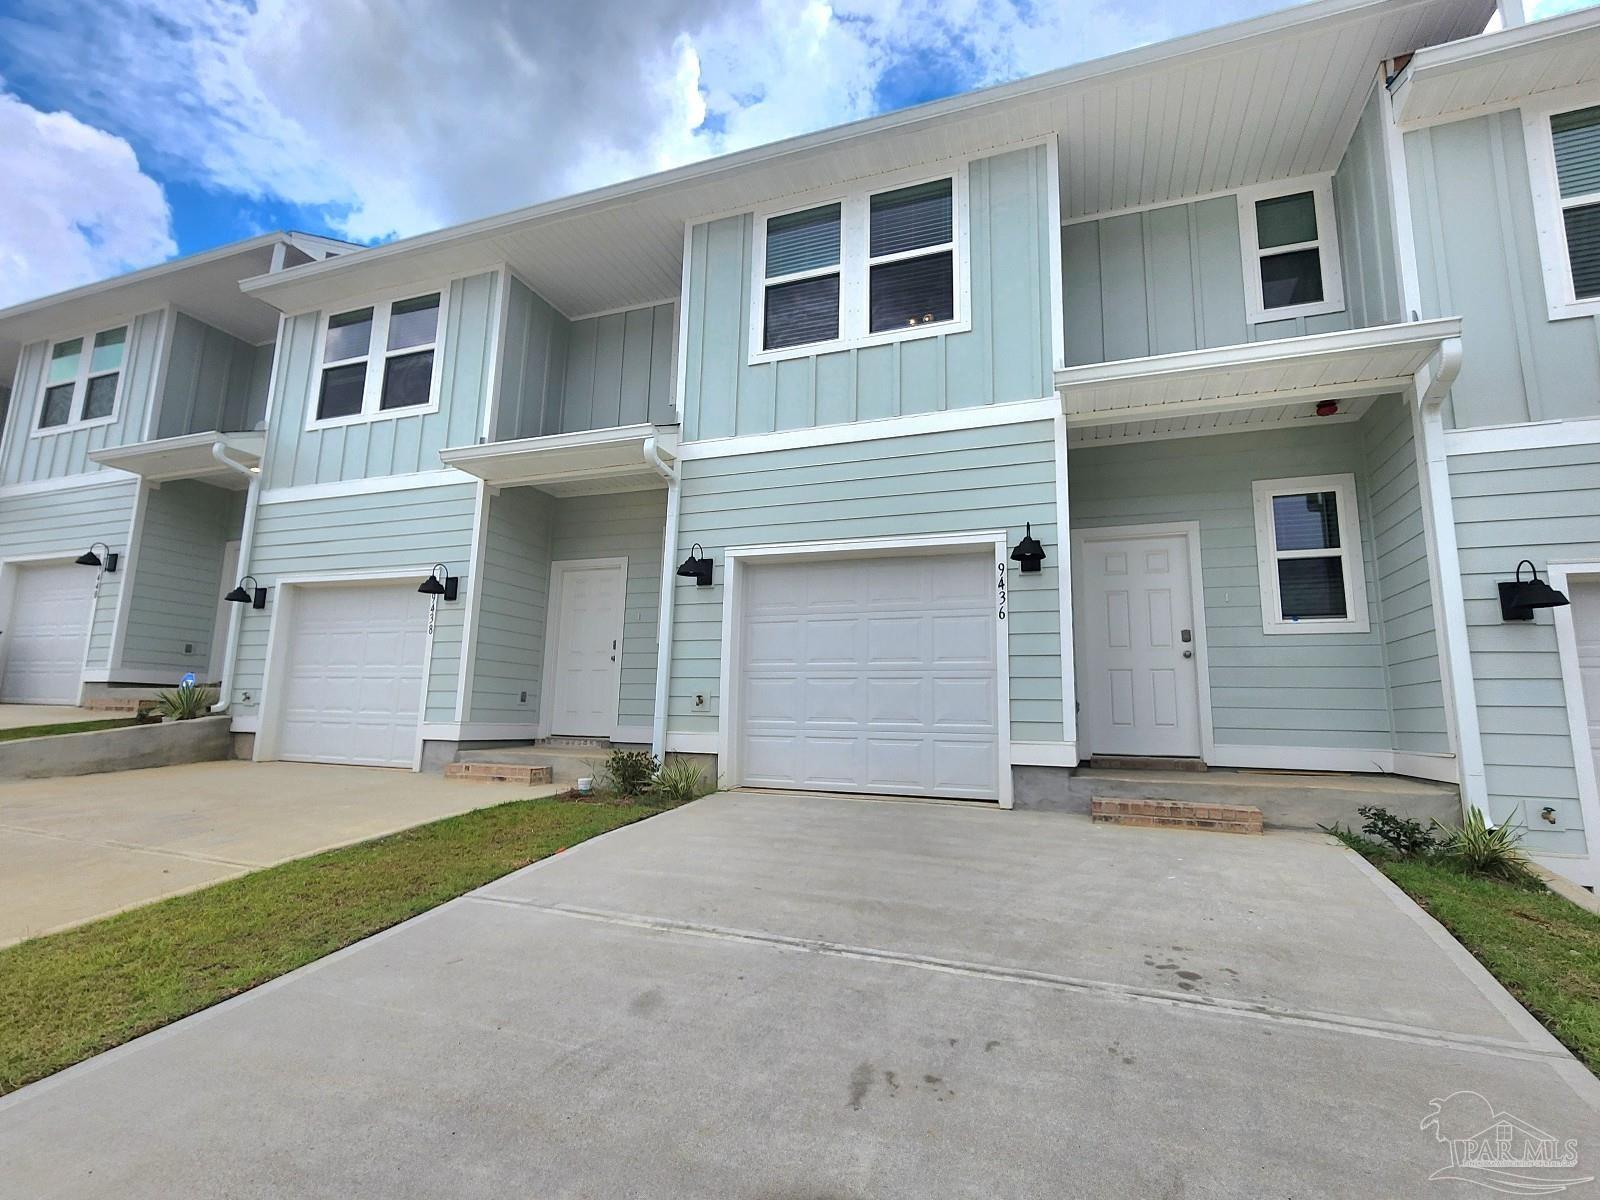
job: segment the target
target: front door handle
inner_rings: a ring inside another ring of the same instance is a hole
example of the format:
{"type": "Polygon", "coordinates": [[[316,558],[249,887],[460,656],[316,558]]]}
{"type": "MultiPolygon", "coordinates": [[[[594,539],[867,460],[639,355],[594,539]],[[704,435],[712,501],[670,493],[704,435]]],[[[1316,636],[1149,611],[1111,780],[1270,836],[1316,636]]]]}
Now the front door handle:
{"type": "Polygon", "coordinates": [[[1184,650],[1181,655],[1186,659],[1192,659],[1193,655],[1192,650],[1184,650]]]}

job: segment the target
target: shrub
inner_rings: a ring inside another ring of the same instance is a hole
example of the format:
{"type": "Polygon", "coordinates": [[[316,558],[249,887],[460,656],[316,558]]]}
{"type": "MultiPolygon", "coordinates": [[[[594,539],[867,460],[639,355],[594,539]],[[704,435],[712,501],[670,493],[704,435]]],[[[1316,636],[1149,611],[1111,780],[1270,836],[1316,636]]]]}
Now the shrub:
{"type": "Polygon", "coordinates": [[[1380,860],[1392,859],[1395,855],[1388,845],[1356,832],[1336,821],[1331,825],[1318,825],[1320,830],[1336,838],[1349,848],[1369,859],[1380,860]]]}
{"type": "Polygon", "coordinates": [[[709,793],[712,789],[703,770],[690,760],[680,759],[661,766],[656,775],[652,790],[667,803],[674,805],[686,804],[709,793]]]}
{"type": "Polygon", "coordinates": [[[1404,858],[1427,856],[1437,848],[1437,841],[1430,830],[1414,819],[1400,817],[1379,806],[1361,806],[1357,811],[1365,820],[1361,830],[1367,836],[1385,843],[1404,858]]]}
{"type": "Polygon", "coordinates": [[[612,789],[620,795],[630,797],[640,795],[649,789],[657,773],[658,764],[652,755],[645,751],[628,751],[619,749],[611,752],[603,769],[605,778],[612,789]]]}
{"type": "Polygon", "coordinates": [[[1438,856],[1466,873],[1497,878],[1511,883],[1526,884],[1536,880],[1529,866],[1528,859],[1520,847],[1521,831],[1508,824],[1490,827],[1479,810],[1471,809],[1459,830],[1437,825],[1444,837],[1438,848],[1438,856]]]}
{"type": "Polygon", "coordinates": [[[163,717],[173,720],[188,720],[204,716],[216,699],[215,691],[190,683],[184,683],[175,689],[157,693],[157,709],[163,717]]]}

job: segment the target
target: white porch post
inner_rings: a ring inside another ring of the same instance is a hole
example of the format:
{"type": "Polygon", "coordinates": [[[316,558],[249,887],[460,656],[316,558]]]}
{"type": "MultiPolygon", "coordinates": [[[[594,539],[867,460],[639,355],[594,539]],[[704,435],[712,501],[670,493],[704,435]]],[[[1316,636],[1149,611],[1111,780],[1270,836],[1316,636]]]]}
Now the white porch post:
{"type": "Polygon", "coordinates": [[[1073,586],[1068,479],[1068,448],[1066,415],[1063,410],[1054,417],[1055,493],[1058,554],[1059,624],[1063,722],[1062,740],[1066,746],[1068,759],[1076,762],[1077,732],[1077,710],[1073,632],[1073,586]]]}

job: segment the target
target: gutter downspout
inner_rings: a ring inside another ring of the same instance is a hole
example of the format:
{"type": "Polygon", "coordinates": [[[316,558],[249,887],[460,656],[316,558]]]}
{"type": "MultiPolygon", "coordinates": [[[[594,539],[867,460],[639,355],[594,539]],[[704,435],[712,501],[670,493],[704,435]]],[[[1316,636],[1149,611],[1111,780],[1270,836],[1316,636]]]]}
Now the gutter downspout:
{"type": "MultiPolygon", "coordinates": [[[[247,574],[252,548],[260,480],[260,472],[229,456],[227,443],[219,440],[212,445],[212,457],[225,467],[244,476],[248,481],[247,497],[244,515],[238,566],[242,577],[247,574]]],[[[238,639],[243,614],[238,606],[234,606],[229,618],[229,627],[218,701],[210,710],[213,714],[224,714],[230,710],[238,639]]]]}
{"type": "Polygon", "coordinates": [[[643,455],[646,463],[667,481],[668,491],[664,533],[658,618],[658,658],[652,728],[651,754],[659,761],[664,757],[669,693],[675,581],[675,557],[678,539],[680,506],[680,478],[676,460],[669,464],[661,455],[656,436],[652,435],[644,440],[643,455]]]}

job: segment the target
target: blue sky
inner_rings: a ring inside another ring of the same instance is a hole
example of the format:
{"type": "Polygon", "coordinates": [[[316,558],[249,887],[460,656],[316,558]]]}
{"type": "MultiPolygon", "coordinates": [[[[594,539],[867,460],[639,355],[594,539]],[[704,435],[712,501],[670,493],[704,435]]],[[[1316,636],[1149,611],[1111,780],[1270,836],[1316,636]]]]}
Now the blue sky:
{"type": "MultiPolygon", "coordinates": [[[[386,0],[0,0],[0,211],[0,305],[273,229],[290,228],[366,242],[407,235],[647,172],[1080,61],[1283,7],[1274,0],[831,0],[565,0],[526,5],[495,0],[386,0]]],[[[1547,16],[1594,0],[1536,0],[1529,11],[1547,16]]]]}

